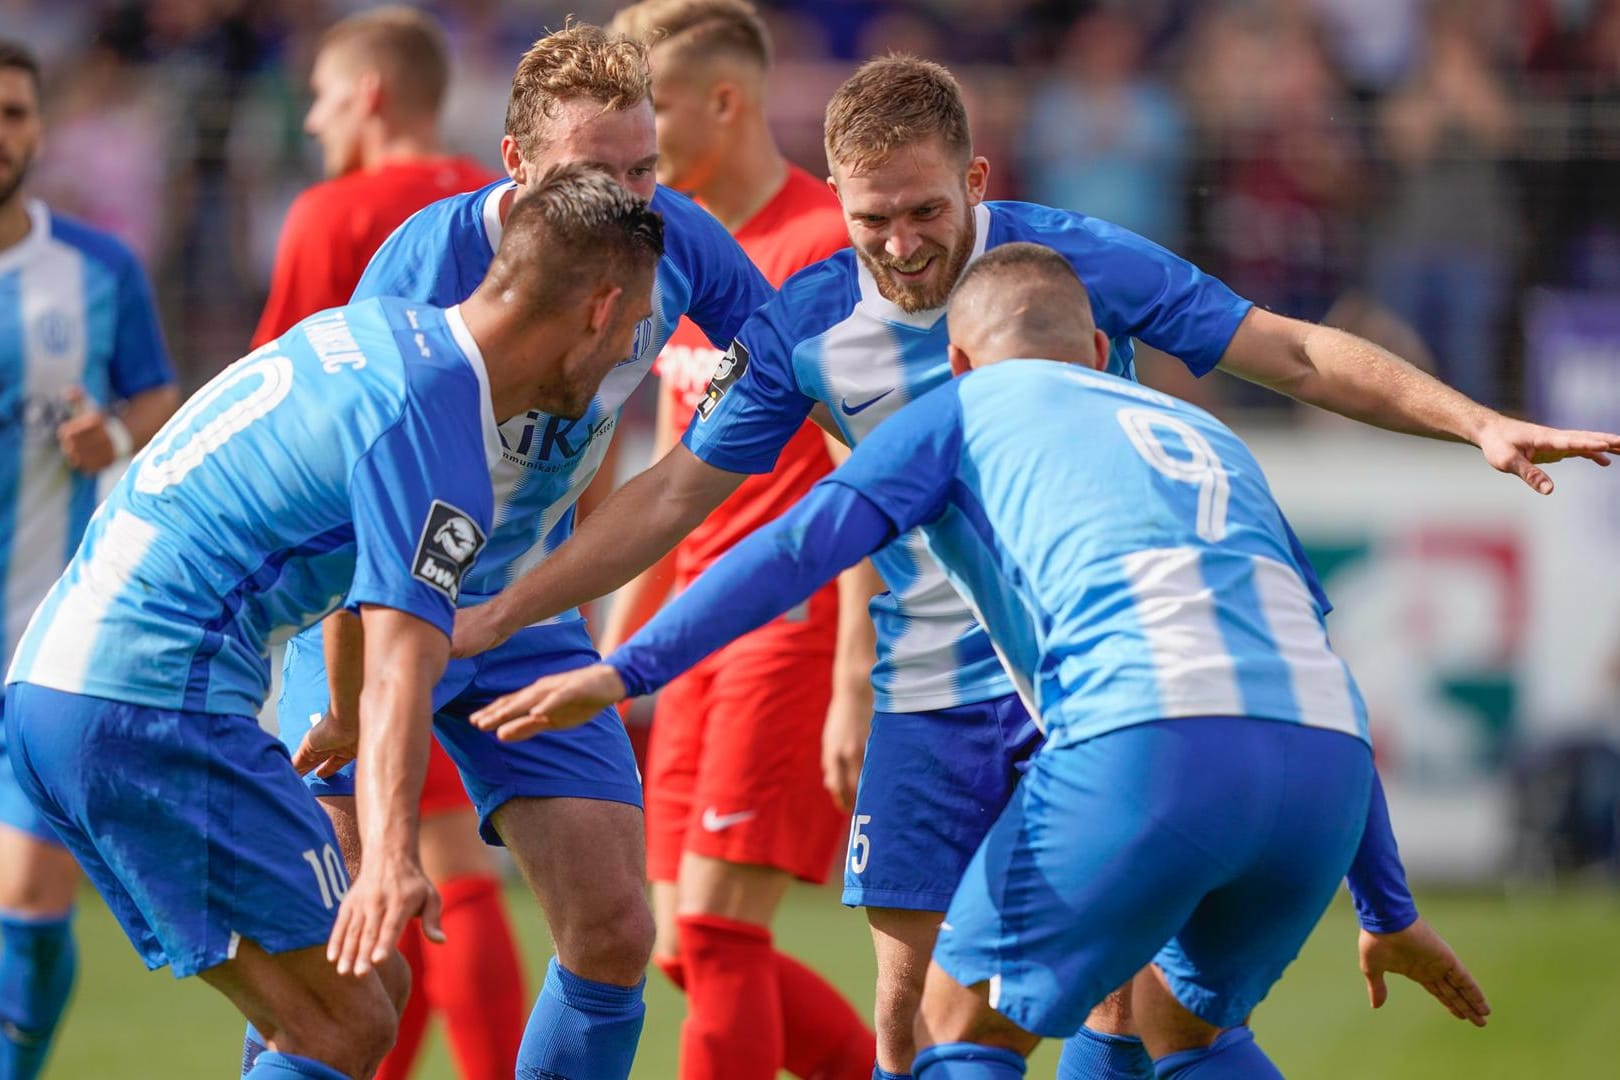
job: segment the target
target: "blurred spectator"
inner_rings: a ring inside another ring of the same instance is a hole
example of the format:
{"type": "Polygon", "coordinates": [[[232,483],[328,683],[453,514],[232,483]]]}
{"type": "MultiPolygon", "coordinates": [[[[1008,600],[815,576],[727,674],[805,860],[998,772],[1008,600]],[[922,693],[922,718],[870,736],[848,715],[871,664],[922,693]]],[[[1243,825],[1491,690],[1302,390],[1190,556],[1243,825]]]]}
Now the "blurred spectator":
{"type": "Polygon", "coordinates": [[[1388,156],[1393,176],[1375,225],[1370,274],[1375,296],[1415,326],[1435,354],[1443,377],[1466,394],[1490,404],[1503,401],[1498,375],[1502,320],[1514,274],[1513,258],[1519,233],[1519,210],[1507,159],[1516,138],[1514,102],[1500,73],[1492,66],[1471,4],[1447,0],[1434,8],[1423,58],[1405,84],[1383,106],[1379,119],[1380,148],[1388,156]]]}
{"type": "Polygon", "coordinates": [[[1187,150],[1182,111],[1166,88],[1141,70],[1143,33],[1130,16],[1109,9],[1081,17],[1071,25],[1052,71],[1035,87],[1022,137],[1020,158],[1029,199],[1099,217],[1176,248],[1183,241],[1183,164],[1187,150]]]}

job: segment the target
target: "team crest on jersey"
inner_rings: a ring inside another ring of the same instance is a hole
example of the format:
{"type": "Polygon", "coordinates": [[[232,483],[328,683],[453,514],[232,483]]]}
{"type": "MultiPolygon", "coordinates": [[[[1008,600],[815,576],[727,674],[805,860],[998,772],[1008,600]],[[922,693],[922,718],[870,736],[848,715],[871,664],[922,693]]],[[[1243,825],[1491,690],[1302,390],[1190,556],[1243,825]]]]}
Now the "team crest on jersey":
{"type": "Polygon", "coordinates": [[[642,358],[651,345],[653,337],[653,320],[650,316],[640,321],[637,325],[631,354],[617,363],[614,367],[619,367],[636,361],[642,358]]]}
{"type": "Polygon", "coordinates": [[[703,400],[696,406],[699,419],[706,420],[726,393],[746,372],[749,360],[748,350],[740,340],[734,340],[729,350],[720,360],[711,378],[703,400]]]}
{"type": "Polygon", "coordinates": [[[440,500],[434,500],[418,541],[412,572],[414,577],[443,593],[453,602],[457,601],[463,576],[487,541],[485,535],[471,517],[455,507],[440,500]]]}
{"type": "Polygon", "coordinates": [[[36,326],[37,339],[39,343],[48,354],[55,356],[66,354],[71,348],[73,343],[73,333],[71,321],[66,313],[58,310],[51,310],[44,313],[38,320],[36,326]]]}

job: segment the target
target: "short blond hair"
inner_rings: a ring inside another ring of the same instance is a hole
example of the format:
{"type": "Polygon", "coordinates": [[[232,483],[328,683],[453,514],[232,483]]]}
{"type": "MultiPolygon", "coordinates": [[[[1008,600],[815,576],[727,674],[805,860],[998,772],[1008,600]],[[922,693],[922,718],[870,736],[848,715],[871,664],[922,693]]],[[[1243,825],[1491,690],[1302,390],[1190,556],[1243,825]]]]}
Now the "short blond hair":
{"type": "Polygon", "coordinates": [[[651,87],[645,44],[589,24],[571,24],[536,41],[520,58],[512,83],[506,119],[506,133],[516,139],[523,154],[533,159],[541,145],[543,122],[556,116],[559,103],[582,98],[600,103],[604,112],[628,110],[650,99],[651,87]]]}
{"type": "Polygon", "coordinates": [[[395,102],[406,111],[438,114],[448,85],[450,66],[448,46],[439,24],[422,11],[402,5],[388,5],[356,13],[330,26],[318,41],[317,54],[340,48],[349,52],[364,64],[373,65],[381,75],[395,102]]]}
{"type": "Polygon", "coordinates": [[[772,61],[772,47],[769,33],[756,8],[746,0],[643,0],[617,12],[609,26],[610,30],[629,36],[650,46],[669,42],[684,62],[723,54],[738,56],[768,71],[772,61]]]}
{"type": "Polygon", "coordinates": [[[960,85],[948,69],[938,63],[906,55],[893,55],[865,62],[833,95],[826,108],[824,136],[829,167],[843,166],[858,171],[886,159],[894,150],[934,138],[941,138],[948,152],[967,160],[973,149],[960,85]]]}

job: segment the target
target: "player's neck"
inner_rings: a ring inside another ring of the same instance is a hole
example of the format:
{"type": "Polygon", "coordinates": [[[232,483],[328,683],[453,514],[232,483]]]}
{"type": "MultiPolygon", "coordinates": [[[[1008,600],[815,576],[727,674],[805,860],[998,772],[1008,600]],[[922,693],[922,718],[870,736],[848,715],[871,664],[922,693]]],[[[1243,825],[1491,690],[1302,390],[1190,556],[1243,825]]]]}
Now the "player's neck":
{"type": "Polygon", "coordinates": [[[369,171],[389,165],[438,156],[442,153],[435,125],[428,125],[412,129],[398,129],[386,132],[380,132],[368,140],[362,151],[362,169],[369,171]]]}
{"type": "Polygon", "coordinates": [[[26,201],[20,190],[0,206],[0,252],[7,250],[19,243],[27,236],[31,227],[26,201]]]}
{"type": "Polygon", "coordinates": [[[751,124],[722,167],[716,169],[709,181],[693,193],[696,200],[734,234],[744,226],[779,193],[788,176],[788,165],[765,124],[763,117],[758,117],[758,124],[751,124]]]}

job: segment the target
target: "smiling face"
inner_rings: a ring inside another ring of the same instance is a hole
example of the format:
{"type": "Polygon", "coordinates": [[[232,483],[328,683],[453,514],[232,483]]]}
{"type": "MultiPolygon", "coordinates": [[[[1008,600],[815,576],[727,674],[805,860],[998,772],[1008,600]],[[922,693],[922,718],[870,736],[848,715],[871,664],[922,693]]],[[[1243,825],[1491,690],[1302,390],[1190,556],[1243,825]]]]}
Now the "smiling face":
{"type": "Polygon", "coordinates": [[[525,191],[553,166],[578,162],[597,166],[638,197],[651,200],[657,185],[658,150],[652,104],[645,100],[629,108],[604,111],[601,102],[588,98],[576,98],[557,103],[556,115],[545,118],[540,126],[539,146],[534,160],[523,158],[516,139],[508,134],[502,148],[510,174],[525,191]]]}
{"type": "Polygon", "coordinates": [[[937,137],[899,148],[879,161],[855,171],[835,164],[832,185],[841,202],[853,248],[875,280],[881,296],[908,312],[931,310],[944,304],[972,253],[975,241],[974,207],[983,201],[988,166],[984,159],[975,157],[963,164],[937,137]]]}
{"type": "Polygon", "coordinates": [[[43,127],[34,80],[28,72],[16,67],[0,67],[0,205],[7,204],[16,196],[43,139],[43,127]]]}

